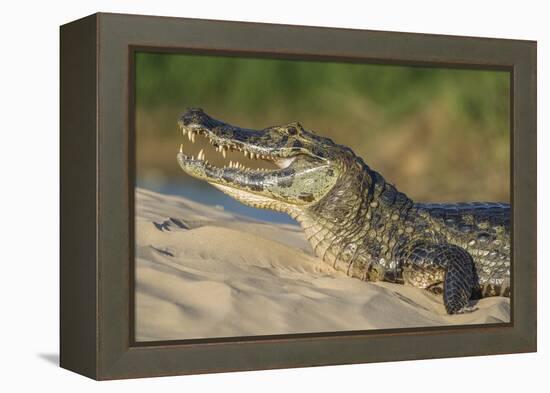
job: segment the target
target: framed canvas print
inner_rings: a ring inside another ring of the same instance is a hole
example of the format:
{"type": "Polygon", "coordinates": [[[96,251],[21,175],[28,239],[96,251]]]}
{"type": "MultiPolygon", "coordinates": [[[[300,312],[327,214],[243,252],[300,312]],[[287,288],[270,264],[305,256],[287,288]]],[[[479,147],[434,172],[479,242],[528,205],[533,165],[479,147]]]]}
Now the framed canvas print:
{"type": "Polygon", "coordinates": [[[536,42],[525,41],[215,21],[101,13],[61,26],[61,366],[96,379],[107,379],[536,351],[536,42]]]}

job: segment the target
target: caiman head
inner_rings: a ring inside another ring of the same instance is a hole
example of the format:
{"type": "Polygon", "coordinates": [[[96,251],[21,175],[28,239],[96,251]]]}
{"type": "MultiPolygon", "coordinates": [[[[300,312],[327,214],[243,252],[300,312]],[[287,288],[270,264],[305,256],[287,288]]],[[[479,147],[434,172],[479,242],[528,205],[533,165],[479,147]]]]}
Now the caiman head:
{"type": "Polygon", "coordinates": [[[191,155],[188,151],[188,146],[182,145],[177,158],[180,166],[187,174],[207,182],[246,205],[286,212],[292,215],[298,210],[304,210],[318,203],[340,182],[345,181],[344,173],[350,173],[350,166],[361,166],[356,157],[350,149],[336,144],[330,139],[319,136],[305,129],[298,123],[269,127],[262,130],[244,129],[213,119],[200,109],[189,109],[180,118],[178,123],[184,135],[193,143],[202,136],[213,148],[207,148],[222,156],[215,158],[218,162],[223,158],[222,164],[215,165],[209,162],[203,149],[197,154],[191,155]],[[236,160],[229,160],[227,156],[235,157],[238,153],[236,160]]]}

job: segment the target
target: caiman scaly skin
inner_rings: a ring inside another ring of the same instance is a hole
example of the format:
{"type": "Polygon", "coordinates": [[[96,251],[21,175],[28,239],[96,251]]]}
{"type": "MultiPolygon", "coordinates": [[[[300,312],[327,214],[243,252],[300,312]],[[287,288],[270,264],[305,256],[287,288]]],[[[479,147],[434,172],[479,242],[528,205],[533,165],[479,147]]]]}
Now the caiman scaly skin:
{"type": "Polygon", "coordinates": [[[381,280],[411,285],[442,295],[446,311],[450,314],[472,311],[469,300],[487,296],[510,296],[510,206],[505,203],[415,203],[367,165],[350,148],[336,144],[331,140],[306,130],[298,123],[253,130],[233,126],[211,118],[200,109],[190,109],[181,116],[179,123],[184,135],[193,141],[198,134],[204,137],[222,154],[229,150],[242,152],[245,157],[270,161],[278,165],[279,169],[266,171],[245,168],[241,163],[222,168],[213,166],[206,161],[202,152],[197,158],[186,155],[181,149],[177,157],[180,166],[187,174],[208,182],[242,203],[253,207],[285,212],[300,223],[316,255],[328,264],[352,277],[367,281],[381,280]]]}

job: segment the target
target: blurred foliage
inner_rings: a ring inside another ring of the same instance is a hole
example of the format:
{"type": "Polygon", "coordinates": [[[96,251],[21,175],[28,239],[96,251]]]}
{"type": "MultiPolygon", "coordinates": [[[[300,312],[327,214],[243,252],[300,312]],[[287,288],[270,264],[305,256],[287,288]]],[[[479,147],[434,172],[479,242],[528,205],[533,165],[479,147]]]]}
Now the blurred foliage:
{"type": "Polygon", "coordinates": [[[136,106],[138,146],[138,177],[158,172],[166,176],[184,176],[175,163],[174,156],[181,139],[176,126],[178,115],[188,107],[200,107],[214,117],[239,126],[255,128],[300,121],[305,127],[349,146],[369,164],[411,197],[423,200],[509,200],[509,72],[404,66],[194,55],[138,53],[136,57],[136,106]]]}

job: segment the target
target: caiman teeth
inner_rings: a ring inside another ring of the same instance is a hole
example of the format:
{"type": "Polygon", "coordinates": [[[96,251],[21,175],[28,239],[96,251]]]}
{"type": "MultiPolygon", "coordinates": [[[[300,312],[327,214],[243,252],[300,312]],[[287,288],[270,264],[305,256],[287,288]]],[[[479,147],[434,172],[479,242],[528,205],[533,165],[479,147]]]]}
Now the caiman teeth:
{"type": "MultiPolygon", "coordinates": [[[[257,149],[256,147],[246,145],[241,142],[222,138],[210,132],[190,127],[180,126],[183,136],[187,136],[188,140],[194,144],[196,140],[197,135],[204,137],[204,142],[208,142],[216,152],[220,153],[225,161],[228,156],[228,152],[239,152],[244,155],[246,165],[236,161],[230,161],[228,166],[227,161],[220,163],[220,169],[225,168],[231,168],[249,172],[269,172],[276,169],[254,168],[257,165],[251,165],[251,161],[260,159],[269,162],[276,163],[279,158],[268,154],[262,154],[248,149],[257,149]]],[[[205,165],[209,165],[206,159],[205,148],[201,148],[196,159],[205,165]]],[[[195,162],[195,156],[189,156],[184,154],[183,144],[179,148],[179,153],[185,155],[185,158],[195,162]]]]}

